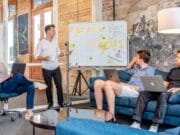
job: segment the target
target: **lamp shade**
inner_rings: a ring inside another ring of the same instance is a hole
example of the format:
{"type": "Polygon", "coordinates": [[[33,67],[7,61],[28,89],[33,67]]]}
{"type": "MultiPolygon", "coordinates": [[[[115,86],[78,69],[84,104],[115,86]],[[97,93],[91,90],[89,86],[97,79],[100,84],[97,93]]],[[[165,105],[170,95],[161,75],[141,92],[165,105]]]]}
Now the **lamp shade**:
{"type": "Polygon", "coordinates": [[[161,33],[180,33],[180,7],[174,7],[176,8],[171,8],[160,10],[158,13],[158,32],[161,33]]]}

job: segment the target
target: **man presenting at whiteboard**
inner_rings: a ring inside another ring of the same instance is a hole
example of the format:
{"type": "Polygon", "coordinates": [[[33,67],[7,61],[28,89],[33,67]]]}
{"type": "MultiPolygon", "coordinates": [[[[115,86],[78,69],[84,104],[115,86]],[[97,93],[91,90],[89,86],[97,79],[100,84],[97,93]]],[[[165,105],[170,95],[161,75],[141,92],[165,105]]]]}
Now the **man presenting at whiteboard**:
{"type": "Polygon", "coordinates": [[[35,58],[41,61],[42,61],[42,71],[45,82],[47,86],[46,92],[48,105],[48,109],[49,109],[53,106],[52,87],[52,78],[54,81],[56,86],[57,94],[57,98],[59,106],[59,107],[63,107],[63,95],[62,82],[62,78],[60,69],[58,61],[58,57],[64,56],[65,54],[61,52],[59,48],[58,43],[54,41],[55,31],[55,25],[51,24],[52,25],[47,25],[45,28],[46,37],[39,42],[36,48],[35,53],[35,58]]]}
{"type": "Polygon", "coordinates": [[[138,97],[140,91],[143,91],[144,89],[143,85],[140,78],[142,76],[153,76],[155,71],[155,69],[154,68],[149,66],[148,64],[150,59],[150,52],[147,50],[139,50],[136,55],[133,59],[128,65],[126,70],[133,75],[128,83],[120,83],[109,80],[105,81],[101,80],[96,80],[94,84],[95,96],[95,97],[97,108],[95,111],[97,117],[104,117],[104,112],[102,109],[103,90],[105,93],[108,105],[108,112],[105,113],[105,120],[108,122],[114,122],[116,121],[114,113],[115,109],[115,96],[124,97],[138,97]],[[132,68],[136,65],[138,65],[139,68],[135,70],[132,68]]]}

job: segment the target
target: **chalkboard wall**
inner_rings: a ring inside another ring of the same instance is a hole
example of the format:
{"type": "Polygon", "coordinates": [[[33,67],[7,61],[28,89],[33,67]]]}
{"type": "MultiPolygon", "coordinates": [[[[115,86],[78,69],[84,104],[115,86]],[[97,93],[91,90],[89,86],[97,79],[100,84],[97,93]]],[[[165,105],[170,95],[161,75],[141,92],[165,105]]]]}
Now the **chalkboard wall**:
{"type": "Polygon", "coordinates": [[[19,50],[19,54],[27,54],[28,52],[28,14],[25,14],[18,16],[18,34],[19,50]]]}

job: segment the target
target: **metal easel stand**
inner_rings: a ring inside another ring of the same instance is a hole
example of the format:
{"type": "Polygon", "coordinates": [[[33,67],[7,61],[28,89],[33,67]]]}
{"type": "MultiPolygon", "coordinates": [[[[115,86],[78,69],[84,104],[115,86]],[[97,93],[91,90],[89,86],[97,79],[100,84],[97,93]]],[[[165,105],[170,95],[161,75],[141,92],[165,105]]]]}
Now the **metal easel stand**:
{"type": "Polygon", "coordinates": [[[89,85],[85,77],[81,71],[82,70],[78,70],[78,74],[73,88],[72,95],[75,96],[82,96],[88,89],[89,85]],[[85,83],[87,87],[85,90],[82,90],[81,85],[82,87],[82,78],[85,83]]]}
{"type": "MultiPolygon", "coordinates": [[[[88,90],[89,86],[89,85],[85,77],[81,71],[81,69],[79,68],[76,69],[76,68],[73,69],[69,68],[69,56],[67,56],[67,63],[66,67],[67,71],[67,100],[69,101],[67,101],[70,106],[71,104],[71,99],[87,99],[90,97],[88,96],[83,96],[84,93],[88,90]],[[69,73],[71,70],[78,71],[77,77],[75,83],[73,87],[72,94],[72,96],[70,96],[69,91],[70,87],[69,89],[69,73]],[[86,83],[84,84],[88,87],[84,90],[82,90],[82,81],[86,83]]],[[[64,45],[68,48],[66,49],[68,53],[69,51],[69,42],[68,42],[64,45]]]]}

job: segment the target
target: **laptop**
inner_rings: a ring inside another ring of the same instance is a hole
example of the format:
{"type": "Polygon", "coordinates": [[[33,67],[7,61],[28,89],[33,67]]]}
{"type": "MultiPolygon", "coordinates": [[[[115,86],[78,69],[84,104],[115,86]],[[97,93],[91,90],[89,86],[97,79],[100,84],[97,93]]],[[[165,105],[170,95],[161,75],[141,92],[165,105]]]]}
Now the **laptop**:
{"type": "Polygon", "coordinates": [[[153,92],[162,92],[166,91],[166,89],[163,83],[163,80],[161,76],[144,76],[140,78],[142,79],[141,80],[144,86],[144,90],[146,91],[153,92]]]}
{"type": "Polygon", "coordinates": [[[108,80],[115,81],[116,82],[120,82],[118,71],[115,69],[104,69],[105,78],[108,80]]]}
{"type": "Polygon", "coordinates": [[[26,66],[26,64],[24,63],[13,63],[11,73],[14,75],[18,73],[24,74],[26,66]]]}

